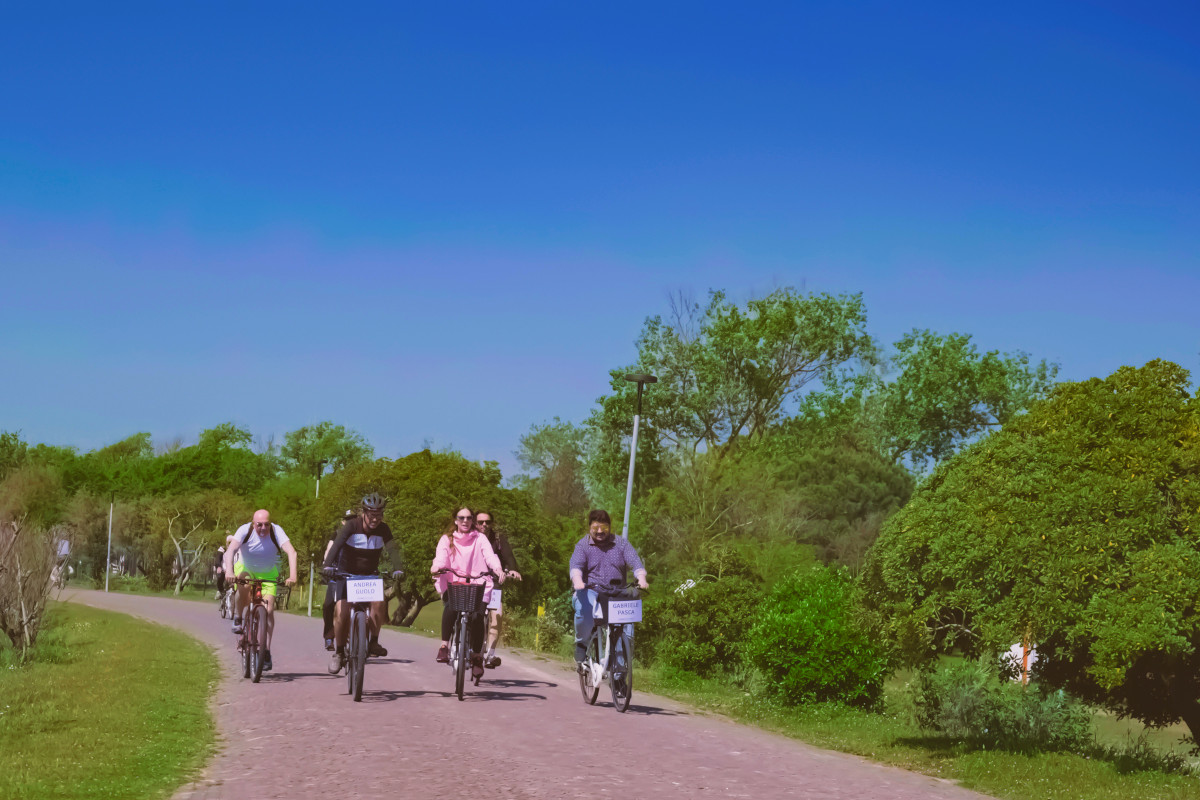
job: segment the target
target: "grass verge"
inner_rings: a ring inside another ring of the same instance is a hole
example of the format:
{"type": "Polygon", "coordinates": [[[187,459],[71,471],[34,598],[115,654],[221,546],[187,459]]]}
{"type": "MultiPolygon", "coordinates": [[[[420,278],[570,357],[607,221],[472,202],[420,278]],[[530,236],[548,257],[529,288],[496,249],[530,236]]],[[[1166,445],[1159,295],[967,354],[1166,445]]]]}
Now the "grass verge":
{"type": "Polygon", "coordinates": [[[1200,800],[1200,778],[1164,772],[1113,752],[1093,756],[1045,752],[1032,754],[972,748],[946,738],[927,735],[915,727],[901,707],[903,702],[896,688],[887,693],[884,713],[872,713],[846,707],[822,704],[791,708],[777,706],[724,683],[661,669],[643,669],[638,678],[640,688],[822,747],[864,756],[870,759],[957,782],[966,787],[1000,798],[1053,798],[1065,800],[1108,800],[1116,796],[1175,800],[1200,800]]]}
{"type": "Polygon", "coordinates": [[[70,604],[53,604],[31,663],[15,666],[12,651],[0,651],[5,667],[0,673],[0,797],[24,800],[50,798],[168,797],[204,764],[214,748],[215,727],[207,703],[219,673],[216,660],[203,645],[177,631],[123,615],[70,604]]]}

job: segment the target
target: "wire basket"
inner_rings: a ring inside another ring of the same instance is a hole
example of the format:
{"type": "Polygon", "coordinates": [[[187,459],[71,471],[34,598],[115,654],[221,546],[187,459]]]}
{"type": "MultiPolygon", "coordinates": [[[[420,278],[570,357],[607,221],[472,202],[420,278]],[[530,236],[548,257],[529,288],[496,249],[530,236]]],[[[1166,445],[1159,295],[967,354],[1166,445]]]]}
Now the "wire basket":
{"type": "Polygon", "coordinates": [[[458,613],[464,612],[473,613],[479,610],[483,603],[483,597],[485,588],[484,584],[452,583],[448,586],[447,598],[447,604],[451,611],[458,613]]]}

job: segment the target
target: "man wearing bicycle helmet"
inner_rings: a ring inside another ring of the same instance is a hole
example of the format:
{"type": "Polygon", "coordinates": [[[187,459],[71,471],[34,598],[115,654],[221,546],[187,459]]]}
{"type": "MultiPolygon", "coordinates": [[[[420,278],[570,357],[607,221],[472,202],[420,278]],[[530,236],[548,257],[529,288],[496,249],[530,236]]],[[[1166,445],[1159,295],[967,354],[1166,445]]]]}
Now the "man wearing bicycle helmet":
{"type": "MultiPolygon", "coordinates": [[[[327,588],[322,609],[324,627],[323,636],[326,650],[331,652],[335,651],[334,638],[334,617],[336,596],[334,592],[327,588]]],[[[331,549],[341,527],[358,516],[357,510],[347,509],[340,522],[333,527],[323,555],[323,561],[331,549]]]]}
{"type": "Polygon", "coordinates": [[[627,570],[632,569],[640,588],[648,589],[647,574],[639,555],[626,538],[614,535],[611,531],[611,518],[605,510],[592,510],[589,515],[589,532],[576,544],[569,565],[569,572],[575,594],[573,600],[575,633],[575,661],[580,665],[586,657],[585,647],[594,626],[593,608],[597,598],[597,590],[626,582],[627,570]]]}
{"type": "MultiPolygon", "coordinates": [[[[266,650],[263,656],[263,670],[273,669],[270,649],[273,633],[276,586],[279,575],[279,556],[281,551],[287,555],[290,573],[285,585],[294,586],[297,581],[297,555],[286,534],[281,527],[270,522],[268,510],[262,509],[254,513],[252,522],[240,526],[230,538],[224,561],[226,580],[235,580],[235,564],[240,560],[237,574],[263,581],[262,592],[267,607],[266,650]]],[[[250,587],[242,584],[235,596],[233,632],[242,633],[242,612],[250,602],[250,587]]]]}
{"type": "MultiPolygon", "coordinates": [[[[323,571],[334,573],[338,571],[355,575],[377,575],[382,548],[387,547],[395,578],[402,574],[400,567],[400,555],[389,527],[382,520],[387,501],[374,491],[362,499],[360,515],[346,522],[338,532],[325,557],[323,571]]],[[[337,674],[346,663],[345,647],[349,632],[349,605],[345,599],[345,579],[330,580],[328,589],[335,597],[334,629],[335,649],[328,667],[330,674],[337,674]]],[[[378,643],[379,632],[385,622],[385,602],[371,603],[372,622],[368,653],[373,656],[386,656],[388,651],[378,643]]]]}

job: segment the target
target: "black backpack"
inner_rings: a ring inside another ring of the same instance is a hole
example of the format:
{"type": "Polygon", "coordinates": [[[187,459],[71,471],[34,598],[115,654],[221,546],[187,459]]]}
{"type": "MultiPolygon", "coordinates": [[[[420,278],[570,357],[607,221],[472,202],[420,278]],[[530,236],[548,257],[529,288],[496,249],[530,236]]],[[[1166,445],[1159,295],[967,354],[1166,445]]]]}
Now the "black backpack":
{"type": "MultiPolygon", "coordinates": [[[[272,522],[269,534],[271,540],[276,549],[280,553],[282,553],[275,532],[276,524],[272,522]]],[[[254,532],[253,521],[248,524],[247,540],[249,535],[254,532]]]]}

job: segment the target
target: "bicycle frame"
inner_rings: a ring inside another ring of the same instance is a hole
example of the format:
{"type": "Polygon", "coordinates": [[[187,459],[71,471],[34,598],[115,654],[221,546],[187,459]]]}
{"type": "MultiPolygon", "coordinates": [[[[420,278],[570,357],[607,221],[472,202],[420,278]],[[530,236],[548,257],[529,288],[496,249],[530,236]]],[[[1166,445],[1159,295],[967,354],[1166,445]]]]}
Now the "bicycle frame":
{"type": "Polygon", "coordinates": [[[619,712],[626,711],[631,700],[633,664],[633,635],[625,627],[634,623],[609,622],[608,601],[615,599],[635,599],[620,597],[631,588],[627,586],[599,588],[592,585],[589,589],[597,592],[597,599],[605,607],[605,619],[594,619],[593,629],[585,646],[585,660],[580,666],[580,686],[585,702],[590,705],[595,703],[601,685],[607,678],[612,693],[614,708],[619,712]]]}
{"type": "MultiPolygon", "coordinates": [[[[243,659],[243,678],[250,678],[255,684],[261,680],[263,661],[263,653],[266,648],[267,606],[262,595],[262,585],[265,581],[254,579],[242,579],[238,581],[251,587],[250,600],[243,617],[243,625],[237,648],[243,659]]],[[[229,587],[233,592],[236,587],[229,587]]]]}
{"type": "MultiPolygon", "coordinates": [[[[368,646],[371,629],[371,601],[351,601],[345,598],[341,601],[349,604],[349,629],[347,633],[346,649],[347,691],[355,702],[361,702],[365,675],[365,666],[368,656],[368,646]]],[[[339,571],[332,576],[337,580],[383,578],[379,575],[355,575],[339,571]]]]}
{"type": "MultiPolygon", "coordinates": [[[[472,659],[474,653],[470,646],[469,623],[472,614],[483,614],[487,609],[481,608],[474,611],[458,611],[449,642],[449,664],[455,675],[455,693],[461,702],[464,698],[464,690],[466,666],[472,659]]],[[[468,581],[489,576],[499,582],[499,577],[489,570],[478,575],[464,575],[448,568],[435,574],[453,574],[468,581]]],[[[472,675],[472,680],[475,686],[479,685],[481,677],[472,675]]]]}

